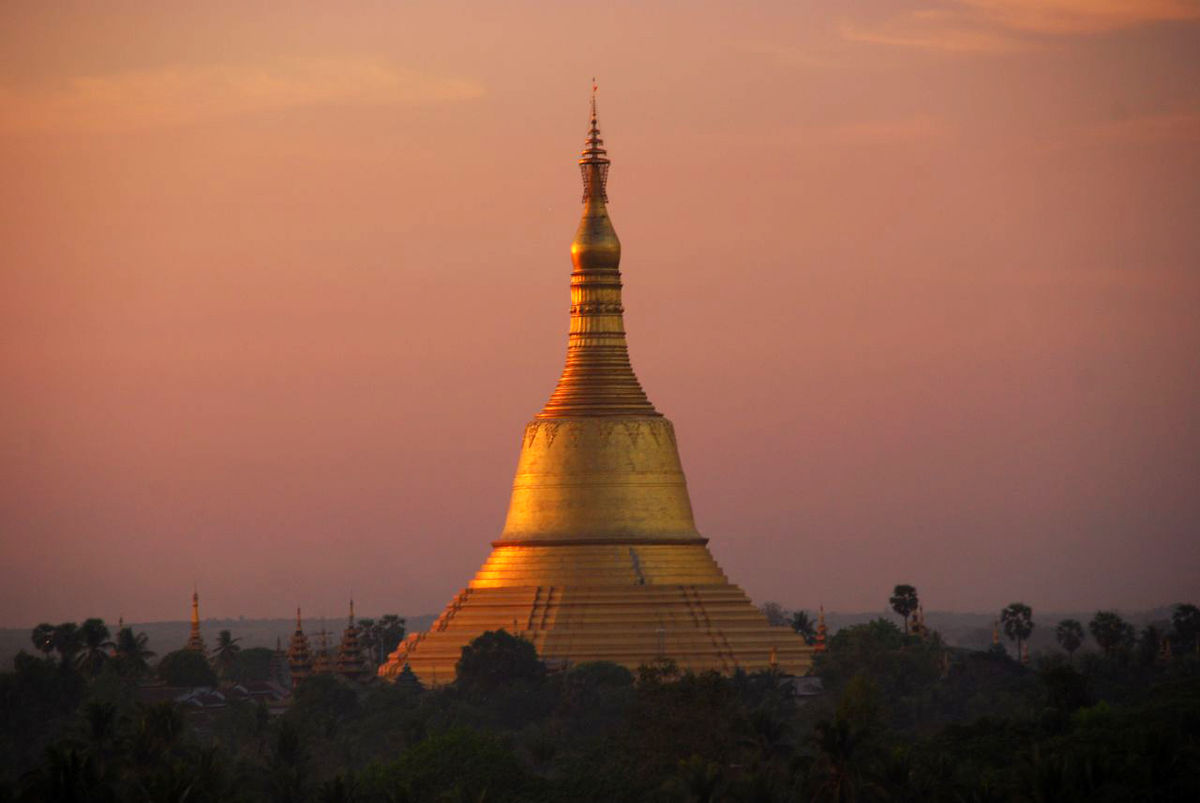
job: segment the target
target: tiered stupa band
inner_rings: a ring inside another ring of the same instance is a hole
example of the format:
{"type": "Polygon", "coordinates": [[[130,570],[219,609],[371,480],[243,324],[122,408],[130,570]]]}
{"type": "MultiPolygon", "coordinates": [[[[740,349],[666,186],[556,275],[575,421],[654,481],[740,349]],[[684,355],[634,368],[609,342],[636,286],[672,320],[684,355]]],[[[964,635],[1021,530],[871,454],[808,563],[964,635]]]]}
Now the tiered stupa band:
{"type": "Polygon", "coordinates": [[[728,581],[697,531],[671,423],[653,408],[631,367],[623,319],[620,244],[607,211],[608,158],[600,135],[593,94],[589,132],[579,162],[584,183],[583,216],[572,244],[571,305],[566,365],[549,401],[525,429],[505,527],[492,552],[469,586],[457,594],[427,633],[410,634],[379,670],[381,677],[396,678],[406,665],[426,684],[452,682],[462,647],[487,630],[503,629],[532,641],[543,659],[561,665],[605,659],[633,669],[661,658],[672,658],[683,670],[728,672],[774,668],[797,675],[808,671],[812,650],[789,628],[772,627],[741,589],[728,581]]]}

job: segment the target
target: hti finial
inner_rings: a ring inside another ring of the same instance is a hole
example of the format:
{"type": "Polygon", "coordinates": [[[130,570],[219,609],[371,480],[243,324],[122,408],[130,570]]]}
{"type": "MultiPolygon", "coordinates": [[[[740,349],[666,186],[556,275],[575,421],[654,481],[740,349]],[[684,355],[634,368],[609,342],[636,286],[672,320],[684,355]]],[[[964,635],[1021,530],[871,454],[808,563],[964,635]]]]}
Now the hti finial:
{"type": "Polygon", "coordinates": [[[610,162],[604,148],[598,125],[596,106],[596,97],[597,85],[594,77],[593,80],[591,103],[591,116],[589,130],[579,162],[584,186],[582,201],[586,202],[591,198],[607,202],[606,187],[607,175],[610,162]]]}

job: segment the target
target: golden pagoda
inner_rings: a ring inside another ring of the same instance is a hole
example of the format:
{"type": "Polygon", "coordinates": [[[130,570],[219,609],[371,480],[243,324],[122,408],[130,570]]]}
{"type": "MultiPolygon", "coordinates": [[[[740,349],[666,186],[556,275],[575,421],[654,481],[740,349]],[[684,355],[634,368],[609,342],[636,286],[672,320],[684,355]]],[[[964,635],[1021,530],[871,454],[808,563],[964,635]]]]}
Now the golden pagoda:
{"type": "Polygon", "coordinates": [[[353,600],[351,599],[348,625],[343,634],[338,650],[335,664],[337,673],[351,680],[356,680],[370,673],[364,657],[359,637],[360,633],[355,621],[353,600]]]}
{"type": "Polygon", "coordinates": [[[198,590],[194,587],[192,606],[191,621],[189,637],[185,647],[186,650],[196,651],[203,654],[207,651],[200,630],[200,618],[198,608],[198,590]]]}
{"type": "Polygon", "coordinates": [[[293,687],[297,686],[313,672],[313,657],[309,642],[302,628],[301,608],[297,607],[296,629],[291,638],[287,654],[288,667],[293,687]]]}
{"type": "Polygon", "coordinates": [[[730,672],[774,669],[800,675],[810,667],[812,648],[788,628],[773,628],[741,589],[728,581],[696,528],[672,425],[649,401],[630,365],[623,319],[620,244],[607,210],[606,182],[610,164],[598,126],[593,86],[590,127],[579,162],[583,180],[583,215],[571,246],[570,324],[565,368],[549,400],[524,431],[505,527],[475,579],[455,596],[427,632],[409,635],[378,670],[381,677],[395,679],[407,665],[425,685],[453,682],[462,648],[485,631],[502,629],[531,641],[543,659],[561,665],[606,660],[633,669],[668,656],[683,670],[730,672]]]}

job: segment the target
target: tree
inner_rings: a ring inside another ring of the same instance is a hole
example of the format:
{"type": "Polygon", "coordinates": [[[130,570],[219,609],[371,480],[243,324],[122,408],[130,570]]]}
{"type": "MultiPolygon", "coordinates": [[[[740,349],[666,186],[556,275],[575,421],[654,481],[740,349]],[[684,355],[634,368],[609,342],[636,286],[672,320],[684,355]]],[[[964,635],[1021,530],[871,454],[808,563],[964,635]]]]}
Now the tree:
{"type": "Polygon", "coordinates": [[[166,654],[158,664],[157,675],[170,686],[189,687],[216,687],[218,678],[205,656],[196,650],[183,649],[166,654]]]}
{"type": "Polygon", "coordinates": [[[1032,608],[1020,602],[1014,602],[1001,611],[1001,620],[1004,632],[1007,638],[1016,641],[1018,658],[1022,653],[1022,646],[1034,629],[1034,624],[1032,620],[1032,608]]]}
{"type": "Polygon", "coordinates": [[[55,627],[48,623],[42,623],[33,628],[31,635],[31,640],[34,646],[48,659],[50,654],[54,649],[53,635],[55,627]]]}
{"type": "Polygon", "coordinates": [[[814,643],[816,636],[816,625],[805,611],[801,610],[793,613],[790,624],[793,630],[804,638],[805,642],[810,645],[814,643]]]}
{"type": "Polygon", "coordinates": [[[65,622],[53,628],[51,639],[54,648],[59,654],[63,666],[69,666],[73,664],[76,656],[82,646],[82,637],[78,625],[72,622],[65,622]]]}
{"type": "Polygon", "coordinates": [[[1152,624],[1145,627],[1137,640],[1137,658],[1140,663],[1147,666],[1154,664],[1159,658],[1162,647],[1162,641],[1163,635],[1159,628],[1152,624]]]}
{"type": "Polygon", "coordinates": [[[1176,650],[1180,652],[1197,649],[1200,642],[1200,608],[1192,604],[1181,603],[1174,606],[1171,619],[1176,650]]]}
{"type": "Polygon", "coordinates": [[[114,658],[119,673],[126,676],[135,677],[145,674],[149,669],[148,660],[156,654],[147,648],[148,638],[144,632],[135,635],[130,627],[124,627],[118,632],[114,652],[114,658]]]}
{"type": "Polygon", "coordinates": [[[369,618],[359,619],[359,625],[363,644],[366,649],[371,660],[377,664],[383,663],[387,656],[395,650],[405,635],[405,619],[395,614],[386,614],[377,621],[369,618]]]}
{"type": "Polygon", "coordinates": [[[532,643],[512,635],[503,630],[485,632],[463,648],[457,666],[457,685],[468,690],[487,692],[517,682],[539,682],[545,677],[545,666],[540,660],[532,643]]]}
{"type": "Polygon", "coordinates": [[[760,607],[761,611],[767,619],[769,625],[774,626],[788,626],[790,617],[790,613],[778,603],[773,601],[764,602],[760,607]]]}
{"type": "Polygon", "coordinates": [[[919,601],[916,587],[905,584],[895,585],[892,596],[888,599],[893,609],[903,620],[903,628],[905,635],[909,633],[909,616],[919,608],[919,601]]]}
{"type": "Polygon", "coordinates": [[[1072,658],[1075,651],[1081,646],[1085,636],[1083,626],[1079,621],[1072,619],[1064,619],[1058,623],[1055,633],[1058,643],[1072,658]]]}
{"type": "Polygon", "coordinates": [[[677,799],[694,803],[706,803],[726,799],[720,794],[725,783],[720,765],[694,754],[690,758],[679,761],[676,774],[665,782],[663,788],[677,799]]]}
{"type": "Polygon", "coordinates": [[[273,680],[272,670],[275,652],[269,648],[259,647],[252,647],[238,651],[232,659],[226,679],[237,683],[273,680]]]}
{"type": "Polygon", "coordinates": [[[379,655],[378,624],[373,618],[360,618],[357,623],[360,634],[360,643],[368,660],[377,665],[383,662],[379,655]]]}
{"type": "Polygon", "coordinates": [[[213,652],[213,664],[220,678],[228,678],[236,657],[241,648],[237,643],[241,638],[233,638],[230,630],[221,630],[218,635],[218,640],[213,652]]]}
{"type": "Polygon", "coordinates": [[[82,644],[82,649],[77,660],[78,667],[86,674],[94,677],[109,657],[109,651],[115,646],[109,639],[110,633],[103,620],[96,618],[89,618],[83,622],[79,629],[79,633],[82,644]]]}
{"type": "Polygon", "coordinates": [[[1106,655],[1110,656],[1119,648],[1128,647],[1133,644],[1135,631],[1133,626],[1122,619],[1115,611],[1099,611],[1093,618],[1088,627],[1089,631],[1104,651],[1106,655]]]}
{"type": "Polygon", "coordinates": [[[464,727],[434,732],[409,747],[394,761],[380,768],[390,781],[388,788],[403,790],[405,800],[429,801],[442,800],[479,801],[500,801],[544,799],[538,792],[538,781],[526,771],[513,751],[502,740],[487,732],[464,727]]]}
{"type": "Polygon", "coordinates": [[[312,727],[330,737],[334,735],[345,721],[353,717],[359,708],[358,697],[353,686],[343,678],[332,674],[315,674],[306,678],[296,689],[288,716],[295,723],[302,726],[302,730],[312,727]]]}

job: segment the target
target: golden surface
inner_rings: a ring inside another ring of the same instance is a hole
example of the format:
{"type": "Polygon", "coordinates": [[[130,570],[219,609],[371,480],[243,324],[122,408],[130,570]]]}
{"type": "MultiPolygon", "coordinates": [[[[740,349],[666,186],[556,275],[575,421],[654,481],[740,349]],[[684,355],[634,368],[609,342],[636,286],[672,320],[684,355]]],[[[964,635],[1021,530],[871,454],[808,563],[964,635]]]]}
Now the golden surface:
{"type": "Polygon", "coordinates": [[[607,159],[599,133],[593,100],[591,125],[580,163],[584,184],[584,214],[572,245],[571,314],[566,363],[556,388],[543,410],[526,426],[504,531],[473,581],[452,600],[427,633],[410,634],[379,670],[380,677],[395,679],[407,664],[422,682],[435,685],[452,681],[462,648],[485,631],[502,629],[530,640],[544,660],[566,663],[607,660],[632,668],[669,656],[684,670],[749,671],[771,668],[802,675],[810,667],[812,651],[790,628],[771,627],[741,589],[728,581],[696,529],[672,425],[649,402],[630,365],[624,329],[619,266],[620,244],[606,210],[607,159]]]}
{"type": "Polygon", "coordinates": [[[632,670],[665,656],[675,660],[681,669],[697,672],[713,670],[730,675],[736,670],[759,671],[774,666],[784,673],[802,675],[810,668],[812,650],[789,628],[771,627],[739,587],[727,583],[708,585],[595,585],[472,587],[459,592],[427,632],[408,636],[380,669],[380,677],[395,679],[406,663],[423,684],[436,685],[452,682],[462,648],[485,631],[502,629],[532,641],[544,661],[576,663],[601,660],[615,662],[632,670]]]}
{"type": "Polygon", "coordinates": [[[538,418],[527,425],[514,481],[508,515],[499,543],[598,539],[695,541],[698,537],[672,425],[664,416],[596,416],[565,418],[538,418]]]}
{"type": "Polygon", "coordinates": [[[604,151],[593,106],[590,131],[580,161],[585,187],[584,211],[571,248],[572,259],[570,324],[566,362],[557,386],[538,418],[571,416],[626,415],[658,416],[640,385],[630,364],[624,327],[619,266],[621,246],[607,212],[605,186],[609,162],[604,151]]]}

